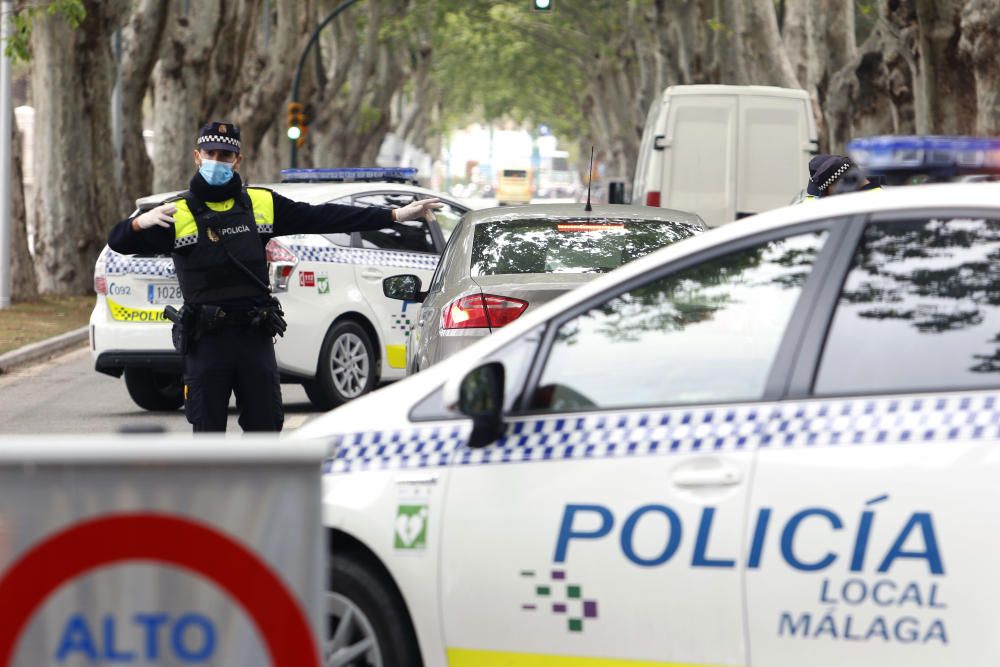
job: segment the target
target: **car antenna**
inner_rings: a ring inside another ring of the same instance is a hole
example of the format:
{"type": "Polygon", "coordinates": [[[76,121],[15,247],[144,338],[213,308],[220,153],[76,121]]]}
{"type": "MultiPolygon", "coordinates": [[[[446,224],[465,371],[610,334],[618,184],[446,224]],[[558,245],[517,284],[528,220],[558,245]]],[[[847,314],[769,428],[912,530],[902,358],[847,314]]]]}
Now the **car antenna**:
{"type": "Polygon", "coordinates": [[[593,168],[594,146],[592,144],[592,149],[590,163],[590,167],[588,173],[588,186],[587,199],[585,209],[585,211],[590,212],[593,210],[591,204],[591,186],[592,182],[593,168]]]}

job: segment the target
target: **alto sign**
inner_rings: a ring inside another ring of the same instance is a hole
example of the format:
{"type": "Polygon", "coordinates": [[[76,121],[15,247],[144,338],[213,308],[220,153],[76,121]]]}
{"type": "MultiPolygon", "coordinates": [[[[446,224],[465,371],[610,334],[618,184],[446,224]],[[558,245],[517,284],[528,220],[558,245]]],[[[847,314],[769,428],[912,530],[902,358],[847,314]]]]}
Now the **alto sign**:
{"type": "Polygon", "coordinates": [[[78,449],[48,439],[0,444],[0,642],[0,667],[45,664],[266,664],[281,667],[318,666],[319,596],[322,590],[319,500],[319,466],[323,448],[266,441],[237,446],[178,440],[120,439],[75,442],[78,449]],[[283,521],[293,511],[303,523],[283,521]]]}

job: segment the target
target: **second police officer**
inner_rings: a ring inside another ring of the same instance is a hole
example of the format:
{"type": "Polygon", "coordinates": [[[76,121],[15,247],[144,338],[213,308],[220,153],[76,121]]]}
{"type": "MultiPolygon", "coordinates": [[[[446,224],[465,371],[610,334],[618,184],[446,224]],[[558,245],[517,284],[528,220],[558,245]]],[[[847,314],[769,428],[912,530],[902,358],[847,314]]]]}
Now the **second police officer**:
{"type": "Polygon", "coordinates": [[[805,195],[799,202],[814,201],[823,197],[850,192],[881,189],[880,184],[871,182],[854,163],[849,157],[836,155],[819,154],[813,157],[809,163],[809,178],[805,195]]]}
{"type": "MultiPolygon", "coordinates": [[[[184,355],[185,413],[195,432],[226,431],[230,394],[235,393],[243,431],[280,431],[283,424],[283,406],[272,336],[284,334],[284,323],[278,302],[270,296],[265,247],[270,238],[281,235],[362,231],[396,227],[399,222],[419,218],[442,206],[436,199],[423,199],[393,210],[332,204],[312,205],[288,199],[265,188],[245,187],[237,171],[241,161],[239,128],[231,123],[214,121],[201,127],[193,155],[197,170],[190,182],[190,189],[150,210],[117,223],[109,234],[108,246],[121,254],[171,254],[184,301],[181,338],[175,337],[175,344],[184,355]]],[[[417,232],[401,225],[404,235],[417,232]]]]}

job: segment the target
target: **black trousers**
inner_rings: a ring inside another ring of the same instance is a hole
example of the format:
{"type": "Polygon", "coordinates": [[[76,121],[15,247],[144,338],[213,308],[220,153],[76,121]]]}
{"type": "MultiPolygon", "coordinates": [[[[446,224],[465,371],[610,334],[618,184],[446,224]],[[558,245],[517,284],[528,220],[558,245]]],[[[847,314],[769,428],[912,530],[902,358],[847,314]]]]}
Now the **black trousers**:
{"type": "Polygon", "coordinates": [[[222,432],[226,430],[230,397],[235,392],[240,424],[243,431],[281,431],[283,424],[283,411],[279,377],[272,338],[259,329],[247,327],[225,327],[216,332],[204,334],[194,343],[185,356],[185,413],[195,432],[222,432]]]}

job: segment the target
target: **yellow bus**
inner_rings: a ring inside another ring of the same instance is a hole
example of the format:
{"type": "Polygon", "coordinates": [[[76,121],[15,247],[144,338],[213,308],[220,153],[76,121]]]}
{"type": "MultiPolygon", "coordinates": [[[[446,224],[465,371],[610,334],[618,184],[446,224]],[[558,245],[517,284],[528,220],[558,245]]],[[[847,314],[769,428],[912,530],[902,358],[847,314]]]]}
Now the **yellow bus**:
{"type": "Polygon", "coordinates": [[[501,206],[515,204],[529,204],[533,196],[533,177],[530,169],[502,169],[499,175],[496,192],[497,203],[501,206]]]}

